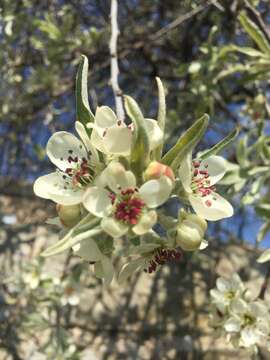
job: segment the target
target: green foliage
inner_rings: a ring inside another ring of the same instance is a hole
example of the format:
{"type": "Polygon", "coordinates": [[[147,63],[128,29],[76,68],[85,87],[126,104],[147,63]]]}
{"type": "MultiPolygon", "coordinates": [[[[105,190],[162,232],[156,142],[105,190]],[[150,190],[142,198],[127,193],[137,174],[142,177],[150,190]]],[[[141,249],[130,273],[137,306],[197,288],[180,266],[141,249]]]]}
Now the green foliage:
{"type": "Polygon", "coordinates": [[[94,120],[94,116],[91,110],[90,109],[88,98],[87,80],[88,74],[88,60],[86,56],[82,55],[77,74],[76,79],[76,108],[77,120],[81,122],[85,125],[89,122],[93,122],[94,120]]]}
{"type": "Polygon", "coordinates": [[[148,163],[150,154],[149,140],[144,122],[144,118],[142,113],[136,101],[129,96],[125,96],[125,106],[128,116],[131,118],[134,125],[133,142],[130,158],[130,162],[131,168],[137,176],[140,174],[142,174],[148,163]]]}
{"type": "Polygon", "coordinates": [[[166,153],[162,159],[162,163],[166,165],[170,166],[174,169],[178,168],[180,164],[183,159],[188,153],[192,151],[204,134],[208,125],[209,119],[208,115],[206,114],[199,119],[182,135],[174,146],[166,153]]]}

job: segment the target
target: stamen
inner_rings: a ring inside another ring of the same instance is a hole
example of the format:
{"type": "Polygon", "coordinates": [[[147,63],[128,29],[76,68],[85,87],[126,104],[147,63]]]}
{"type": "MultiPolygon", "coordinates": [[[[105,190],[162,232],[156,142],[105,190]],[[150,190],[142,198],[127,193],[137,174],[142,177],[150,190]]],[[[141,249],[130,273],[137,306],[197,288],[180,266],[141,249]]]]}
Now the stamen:
{"type": "Polygon", "coordinates": [[[148,266],[148,267],[144,269],[144,272],[146,272],[150,274],[156,271],[159,265],[160,266],[172,261],[179,261],[182,257],[182,252],[178,249],[165,249],[159,248],[158,250],[154,251],[153,256],[149,261],[148,266]]]}

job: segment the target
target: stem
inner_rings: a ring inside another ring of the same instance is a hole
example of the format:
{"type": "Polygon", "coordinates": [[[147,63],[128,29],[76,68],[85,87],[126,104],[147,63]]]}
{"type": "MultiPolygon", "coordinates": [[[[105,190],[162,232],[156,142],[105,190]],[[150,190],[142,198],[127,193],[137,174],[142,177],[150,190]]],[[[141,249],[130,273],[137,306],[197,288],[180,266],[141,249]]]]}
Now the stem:
{"type": "Polygon", "coordinates": [[[270,276],[270,266],[269,266],[265,275],[264,281],[261,287],[260,292],[258,298],[264,300],[265,295],[267,288],[268,283],[270,276]]]}
{"type": "Polygon", "coordinates": [[[119,86],[118,80],[119,70],[118,64],[117,47],[117,40],[119,33],[117,18],[117,11],[118,7],[117,0],[111,0],[111,10],[110,14],[111,20],[111,35],[109,47],[110,48],[111,66],[111,83],[115,99],[116,111],[117,116],[119,120],[124,121],[125,115],[124,109],[123,105],[122,92],[119,86]]]}

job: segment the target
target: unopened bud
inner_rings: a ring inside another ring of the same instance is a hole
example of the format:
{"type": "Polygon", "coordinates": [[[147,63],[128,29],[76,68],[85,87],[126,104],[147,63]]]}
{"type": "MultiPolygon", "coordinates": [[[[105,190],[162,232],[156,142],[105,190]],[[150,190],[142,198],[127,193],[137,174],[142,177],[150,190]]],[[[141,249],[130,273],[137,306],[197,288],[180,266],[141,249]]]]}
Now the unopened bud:
{"type": "Polygon", "coordinates": [[[201,217],[195,214],[192,214],[181,211],[180,216],[180,223],[177,229],[176,236],[176,242],[183,250],[188,251],[194,251],[200,248],[203,238],[207,228],[207,222],[201,217]]]}
{"type": "Polygon", "coordinates": [[[77,224],[81,219],[81,210],[80,205],[63,205],[57,204],[56,207],[57,212],[60,220],[62,224],[63,225],[68,228],[71,228],[77,224]]]}
{"type": "Polygon", "coordinates": [[[168,166],[163,164],[156,161],[152,161],[148,166],[144,174],[145,180],[158,179],[162,176],[166,176],[170,178],[173,181],[175,181],[175,177],[172,169],[168,166]]]}

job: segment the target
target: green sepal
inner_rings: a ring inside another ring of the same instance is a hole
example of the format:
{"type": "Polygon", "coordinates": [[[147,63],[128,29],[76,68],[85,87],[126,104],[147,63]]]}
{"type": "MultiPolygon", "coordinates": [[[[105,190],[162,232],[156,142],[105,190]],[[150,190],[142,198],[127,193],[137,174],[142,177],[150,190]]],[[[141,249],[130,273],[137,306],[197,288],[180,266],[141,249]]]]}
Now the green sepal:
{"type": "Polygon", "coordinates": [[[89,122],[94,122],[94,116],[90,108],[89,102],[88,99],[87,78],[88,74],[88,60],[86,56],[82,55],[81,56],[81,61],[80,61],[77,73],[76,80],[76,114],[77,120],[81,122],[85,125],[89,122]]]}
{"type": "Polygon", "coordinates": [[[138,105],[134,99],[129,96],[125,96],[125,107],[128,115],[131,119],[134,125],[134,129],[131,149],[130,162],[131,169],[135,173],[138,178],[141,176],[149,161],[150,149],[149,140],[145,124],[145,120],[143,115],[138,105]]]}
{"type": "Polygon", "coordinates": [[[179,139],[175,145],[164,155],[161,161],[164,164],[172,167],[174,170],[178,168],[180,164],[183,159],[197,144],[204,134],[208,125],[209,121],[209,115],[205,114],[193,124],[179,139]]]}
{"type": "Polygon", "coordinates": [[[225,148],[237,137],[239,133],[239,129],[237,128],[236,128],[227,136],[211,148],[200,153],[199,158],[203,160],[209,157],[210,156],[215,155],[222,151],[225,148]]]}

